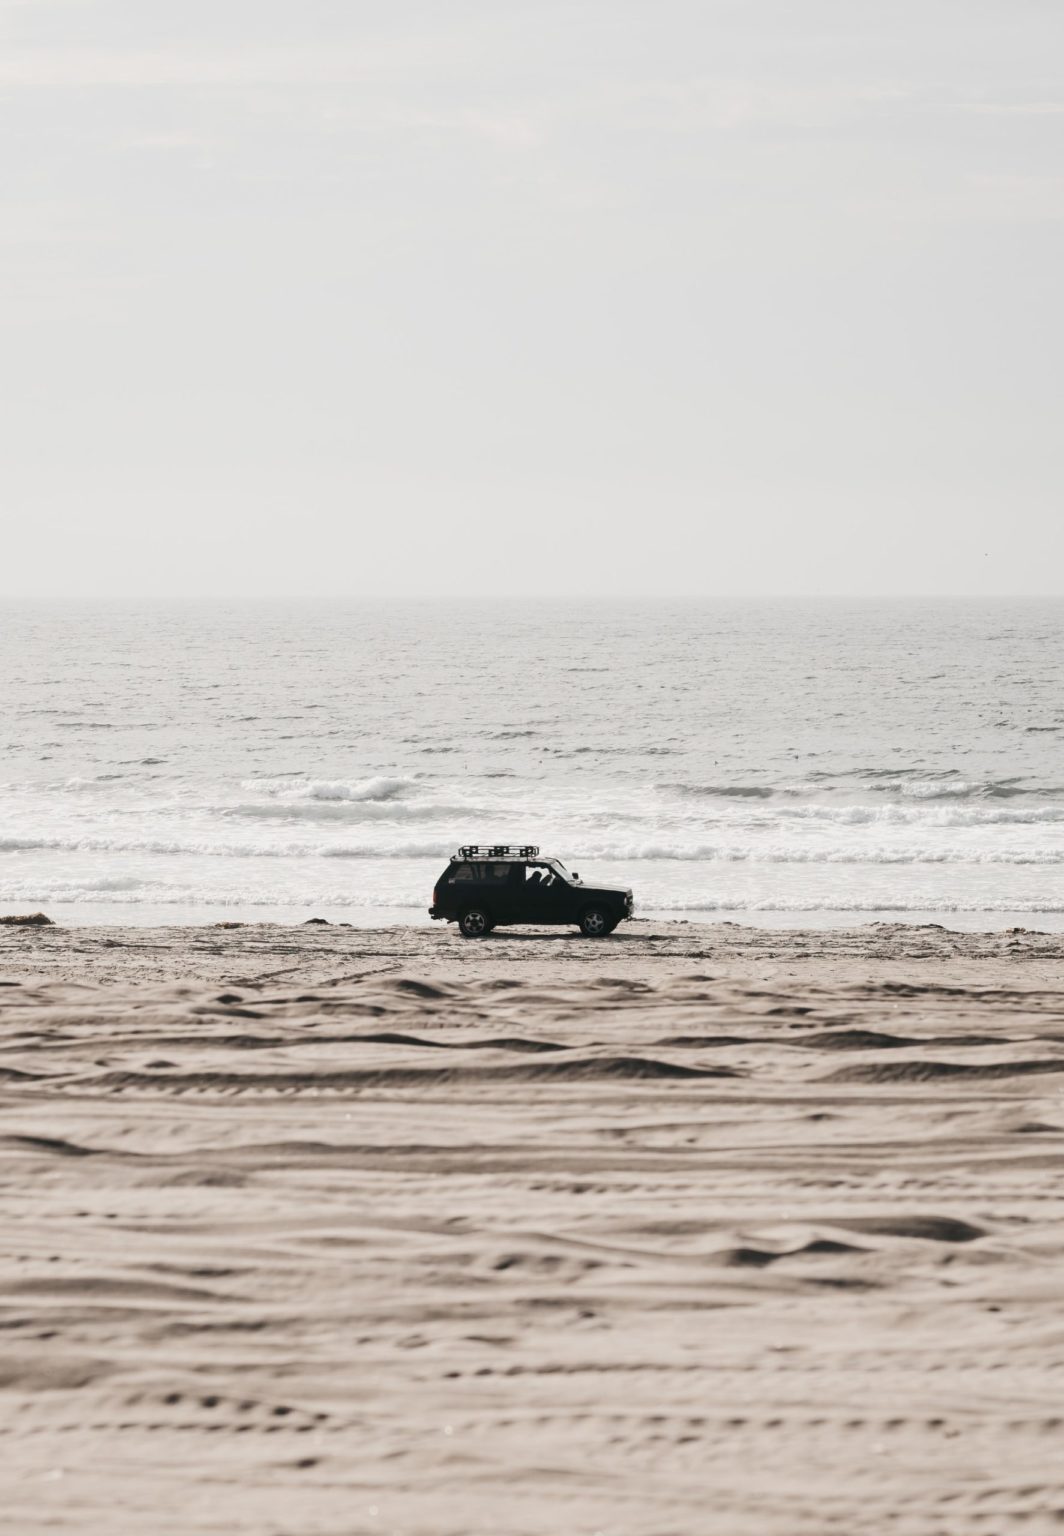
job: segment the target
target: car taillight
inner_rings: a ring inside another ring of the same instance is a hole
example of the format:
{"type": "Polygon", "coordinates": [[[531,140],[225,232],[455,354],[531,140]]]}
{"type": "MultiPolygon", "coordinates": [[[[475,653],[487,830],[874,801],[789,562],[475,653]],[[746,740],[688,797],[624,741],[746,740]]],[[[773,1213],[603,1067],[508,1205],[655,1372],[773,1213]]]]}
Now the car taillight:
{"type": "Polygon", "coordinates": [[[438,904],[438,892],[437,888],[434,888],[432,894],[432,899],[431,903],[433,907],[438,904]]]}

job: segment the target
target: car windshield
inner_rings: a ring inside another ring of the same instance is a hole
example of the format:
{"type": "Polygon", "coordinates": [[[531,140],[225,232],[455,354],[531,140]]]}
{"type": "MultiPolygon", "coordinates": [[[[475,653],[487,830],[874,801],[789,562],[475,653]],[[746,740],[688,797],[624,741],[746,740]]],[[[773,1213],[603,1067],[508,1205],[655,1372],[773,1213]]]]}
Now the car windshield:
{"type": "Polygon", "coordinates": [[[562,863],[556,859],[551,859],[548,866],[565,881],[571,883],[573,878],[562,863]]]}

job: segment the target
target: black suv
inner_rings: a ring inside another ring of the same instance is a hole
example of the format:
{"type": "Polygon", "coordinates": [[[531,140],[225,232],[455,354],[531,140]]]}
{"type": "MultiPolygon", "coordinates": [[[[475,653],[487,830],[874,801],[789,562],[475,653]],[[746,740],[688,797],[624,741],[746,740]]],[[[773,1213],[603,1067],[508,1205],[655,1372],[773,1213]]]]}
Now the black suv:
{"type": "Polygon", "coordinates": [[[482,937],[498,925],[527,924],[576,924],[586,937],[603,937],[634,913],[632,891],[586,886],[575,873],[569,873],[557,859],[539,856],[539,848],[532,846],[462,846],[435,885],[429,917],[457,922],[465,938],[482,937]]]}

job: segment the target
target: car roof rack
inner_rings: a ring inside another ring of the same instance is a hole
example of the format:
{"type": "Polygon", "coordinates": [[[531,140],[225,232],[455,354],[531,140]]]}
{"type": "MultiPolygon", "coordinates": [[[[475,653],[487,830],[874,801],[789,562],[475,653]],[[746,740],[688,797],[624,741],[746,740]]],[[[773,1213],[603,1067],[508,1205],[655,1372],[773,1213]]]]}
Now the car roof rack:
{"type": "Polygon", "coordinates": [[[459,848],[458,853],[451,856],[451,862],[480,859],[495,860],[504,860],[534,858],[539,856],[539,847],[534,845],[466,845],[459,848]]]}

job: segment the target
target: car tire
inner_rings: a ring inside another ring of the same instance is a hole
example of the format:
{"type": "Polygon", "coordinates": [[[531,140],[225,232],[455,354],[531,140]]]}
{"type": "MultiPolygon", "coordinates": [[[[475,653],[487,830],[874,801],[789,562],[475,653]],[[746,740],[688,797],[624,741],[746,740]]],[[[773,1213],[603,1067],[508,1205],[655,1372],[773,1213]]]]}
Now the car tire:
{"type": "Polygon", "coordinates": [[[603,907],[591,906],[584,910],[580,920],[580,931],[586,937],[593,938],[604,937],[610,933],[614,925],[610,915],[603,907]]]}
{"type": "Polygon", "coordinates": [[[463,937],[470,939],[483,937],[490,931],[492,924],[487,914],[482,908],[474,907],[463,912],[459,919],[459,927],[463,937]]]}

